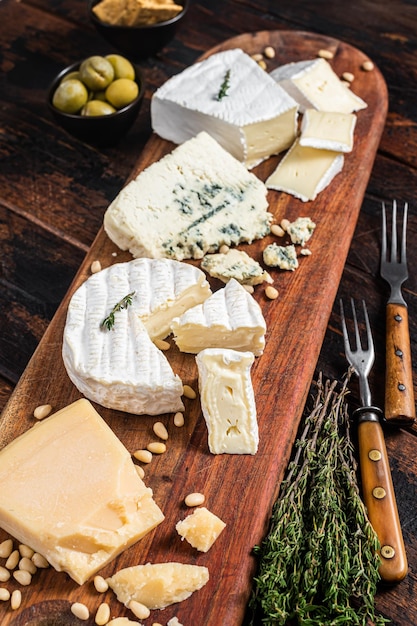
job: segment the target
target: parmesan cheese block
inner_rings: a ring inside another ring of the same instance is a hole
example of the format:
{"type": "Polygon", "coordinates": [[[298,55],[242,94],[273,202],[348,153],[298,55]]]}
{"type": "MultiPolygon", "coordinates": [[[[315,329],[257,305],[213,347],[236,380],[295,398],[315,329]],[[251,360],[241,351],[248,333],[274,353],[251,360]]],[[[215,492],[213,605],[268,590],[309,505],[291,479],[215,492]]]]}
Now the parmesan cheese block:
{"type": "Polygon", "coordinates": [[[226,524],[217,516],[210,511],[205,507],[199,507],[190,515],[176,524],[176,529],[180,536],[187,541],[193,547],[202,552],[207,552],[212,546],[226,526],[226,524]]]}
{"type": "Polygon", "coordinates": [[[208,443],[211,454],[253,454],[257,452],[259,438],[254,393],[251,380],[250,372],[255,356],[250,352],[239,352],[231,349],[213,348],[208,348],[196,355],[199,377],[199,387],[202,410],[208,429],[208,443]]]}
{"type": "Polygon", "coordinates": [[[209,275],[226,283],[233,278],[240,283],[244,285],[255,285],[260,284],[265,281],[270,283],[274,282],[271,277],[261,266],[256,260],[251,257],[243,250],[232,249],[225,253],[210,254],[205,256],[201,263],[201,268],[205,270],[209,275]]]}
{"type": "Polygon", "coordinates": [[[87,400],[81,399],[39,422],[0,451],[0,526],[18,540],[43,555],[56,570],[67,572],[75,582],[82,584],[117,555],[149,532],[165,518],[153,499],[151,489],[147,488],[139,477],[128,451],[87,400]]]}
{"type": "Polygon", "coordinates": [[[343,154],[332,151],[301,146],[298,139],[283,158],[265,183],[268,188],[288,193],[305,202],[315,199],[320,192],[327,187],[336,175],[342,170],[344,162],[343,154]]]}
{"type": "Polygon", "coordinates": [[[354,130],[356,123],[356,116],[352,113],[342,113],[336,112],[320,111],[313,109],[307,109],[304,114],[301,126],[300,145],[314,148],[330,150],[344,153],[351,152],[353,148],[354,130]]]}
{"type": "Polygon", "coordinates": [[[191,258],[200,259],[208,252],[215,252],[222,245],[235,245],[241,242],[249,243],[268,234],[272,215],[268,213],[267,190],[264,184],[206,133],[202,132],[144,170],[122,190],[108,208],[104,217],[104,227],[109,237],[123,250],[129,249],[134,257],[167,258],[181,260],[191,258]]]}
{"type": "Polygon", "coordinates": [[[229,348],[242,351],[252,351],[257,357],[264,352],[266,325],[260,306],[249,292],[233,278],[224,287],[216,292],[203,303],[188,310],[180,317],[174,319],[171,327],[174,334],[174,341],[182,352],[196,353],[206,348],[229,348]]]}
{"type": "Polygon", "coordinates": [[[129,262],[116,264],[89,277],[75,292],[70,300],[64,332],[62,354],[68,375],[79,391],[89,399],[106,407],[131,413],[152,415],[183,410],[182,395],[182,381],[173,372],[165,356],[151,341],[161,339],[170,333],[172,319],[179,316],[188,308],[200,303],[212,293],[202,271],[190,265],[166,259],[138,259],[129,262]],[[130,307],[114,313],[114,325],[109,331],[101,324],[116,305],[128,294],[132,294],[130,307]]]}
{"type": "Polygon", "coordinates": [[[367,104],[343,84],[326,59],[322,58],[291,63],[278,67],[269,74],[295,100],[299,103],[300,112],[304,113],[306,109],[313,108],[323,111],[331,111],[343,113],[351,113],[366,108],[367,104]]]}
{"type": "Polygon", "coordinates": [[[192,593],[202,588],[209,581],[209,572],[207,567],[172,562],[154,564],[150,563],[125,568],[120,570],[106,581],[115,593],[118,600],[127,607],[132,600],[142,603],[151,610],[156,609],[162,609],[174,603],[180,602],[190,597],[192,593]]]}
{"type": "Polygon", "coordinates": [[[155,92],[151,101],[151,118],[153,130],[163,138],[181,144],[203,130],[207,132],[237,159],[250,168],[273,154],[277,154],[289,147],[295,138],[297,126],[297,103],[247,54],[240,49],[234,49],[219,52],[202,61],[191,66],[171,78],[155,92]]]}

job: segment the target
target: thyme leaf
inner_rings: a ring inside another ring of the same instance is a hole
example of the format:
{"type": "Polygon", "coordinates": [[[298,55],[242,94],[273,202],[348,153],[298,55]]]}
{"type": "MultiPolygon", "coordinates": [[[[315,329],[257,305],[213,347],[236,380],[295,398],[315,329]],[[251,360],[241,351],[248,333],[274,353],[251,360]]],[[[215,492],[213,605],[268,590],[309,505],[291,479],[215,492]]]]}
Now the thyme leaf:
{"type": "Polygon", "coordinates": [[[132,300],[135,292],[133,291],[120,300],[113,308],[110,313],[101,323],[100,327],[104,327],[108,330],[113,330],[115,323],[115,313],[125,309],[132,304],[132,300]]]}
{"type": "Polygon", "coordinates": [[[230,86],[230,77],[231,71],[230,69],[226,71],[222,84],[217,95],[217,100],[220,101],[227,95],[227,92],[230,86]]]}

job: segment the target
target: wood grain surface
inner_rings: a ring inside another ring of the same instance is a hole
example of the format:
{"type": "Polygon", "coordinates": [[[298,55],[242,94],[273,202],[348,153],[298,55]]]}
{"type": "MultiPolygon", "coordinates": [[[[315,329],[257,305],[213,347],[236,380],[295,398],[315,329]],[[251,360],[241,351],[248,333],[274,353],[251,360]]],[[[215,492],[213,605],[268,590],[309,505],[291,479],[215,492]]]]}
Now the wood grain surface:
{"type": "MultiPolygon", "coordinates": [[[[368,103],[368,108],[358,113],[354,150],[346,157],[344,169],[313,203],[303,203],[285,194],[269,192],[270,209],[277,220],[309,215],[318,225],[309,245],[313,255],[300,259],[300,268],[294,272],[271,271],[281,296],[275,301],[266,300],[261,286],[254,293],[261,306],[267,323],[266,350],[252,368],[260,434],[259,452],[254,456],[210,455],[207,445],[207,433],[198,400],[186,400],[184,428],[173,427],[172,416],[162,416],[170,434],[167,451],[145,468],[145,479],[167,519],[154,531],[107,566],[101,573],[107,576],[129,564],[175,560],[209,566],[210,582],[185,602],[155,613],[145,622],[166,621],[175,614],[183,624],[235,626],[243,621],[255,565],[251,550],[265,534],[272,506],[287,463],[310,385],[386,118],[388,102],[385,82],[378,69],[367,73],[360,71],[360,66],[368,57],[359,50],[338,40],[306,32],[263,31],[234,37],[209,52],[238,46],[252,54],[271,44],[276,50],[276,58],[269,62],[269,69],[285,62],[314,58],[320,48],[329,48],[335,55],[332,64],[338,75],[347,70],[356,74],[354,91],[368,103]],[[174,526],[187,512],[183,504],[185,494],[201,490],[206,496],[206,506],[226,522],[227,527],[208,554],[198,554],[177,536],[174,526]]],[[[120,253],[101,228],[86,256],[75,279],[23,374],[3,413],[0,434],[0,446],[4,445],[33,424],[33,409],[46,401],[58,410],[80,396],[67,377],[60,354],[67,306],[71,293],[89,276],[91,263],[98,258],[103,267],[131,258],[129,253],[120,253]]],[[[37,575],[30,588],[31,613],[39,620],[49,614],[53,600],[63,601],[63,615],[68,608],[64,601],[85,601],[91,608],[108,599],[116,616],[130,614],[115,599],[111,592],[99,598],[90,582],[79,588],[66,574],[44,571],[37,575]]],[[[152,438],[153,417],[134,417],[95,406],[130,451],[144,447],[152,438]]],[[[197,388],[194,356],[181,354],[172,347],[167,354],[175,370],[187,384],[197,388]]],[[[132,172],[131,177],[175,147],[152,135],[132,172]]],[[[263,181],[276,165],[278,158],[271,158],[254,170],[263,181]]],[[[248,247],[252,255],[260,260],[262,248],[273,240],[271,236],[248,247]]],[[[12,623],[13,615],[0,604],[0,618],[5,626],[12,623]]],[[[20,616],[16,624],[32,623],[27,616],[20,616]]]]}

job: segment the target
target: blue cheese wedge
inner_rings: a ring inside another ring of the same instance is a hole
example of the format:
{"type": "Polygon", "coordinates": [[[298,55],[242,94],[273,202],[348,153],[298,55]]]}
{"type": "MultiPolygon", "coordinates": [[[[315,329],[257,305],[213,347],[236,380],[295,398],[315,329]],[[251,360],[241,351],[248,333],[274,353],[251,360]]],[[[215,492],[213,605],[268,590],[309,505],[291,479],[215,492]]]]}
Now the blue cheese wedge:
{"type": "Polygon", "coordinates": [[[289,235],[293,244],[300,245],[304,247],[311,237],[317,225],[312,221],[310,217],[298,217],[296,220],[287,224],[285,230],[289,235]]]}
{"type": "Polygon", "coordinates": [[[262,355],[265,345],[266,324],[260,306],[239,282],[232,278],[225,286],[208,298],[201,304],[187,310],[181,317],[174,319],[171,326],[176,344],[181,351],[191,353],[197,353],[206,348],[229,348],[242,351],[251,351],[257,356],[262,355]]]}
{"type": "Polygon", "coordinates": [[[307,109],[312,108],[323,111],[331,111],[343,113],[351,113],[366,108],[368,104],[343,84],[326,59],[322,58],[286,64],[273,70],[269,75],[293,98],[298,102],[302,113],[307,109]]]}
{"type": "Polygon", "coordinates": [[[121,249],[130,251],[134,257],[167,258],[181,260],[192,258],[199,259],[209,252],[215,252],[224,244],[229,246],[262,238],[269,233],[272,216],[268,211],[267,190],[263,182],[250,172],[206,133],[202,132],[144,170],[122,190],[108,208],[104,217],[104,228],[108,235],[121,249]]]}
{"type": "Polygon", "coordinates": [[[182,396],[183,388],[180,378],[174,374],[168,360],[152,341],[160,339],[169,334],[172,319],[180,315],[188,308],[200,303],[210,295],[211,291],[202,271],[190,265],[164,259],[138,259],[129,262],[116,264],[89,277],[74,293],[69,303],[63,338],[62,356],[69,377],[80,392],[89,399],[105,407],[130,413],[152,415],[183,410],[182,396]],[[114,323],[109,331],[102,323],[127,294],[131,294],[131,305],[114,313],[114,323]]]}
{"type": "Polygon", "coordinates": [[[251,167],[273,154],[277,154],[291,145],[296,135],[298,105],[252,58],[240,49],[233,49],[214,54],[208,58],[193,65],[171,78],[155,92],[151,101],[151,118],[153,130],[163,138],[181,144],[203,130],[207,132],[237,159],[251,167]]]}
{"type": "Polygon", "coordinates": [[[209,275],[226,283],[233,278],[240,283],[244,285],[255,285],[260,284],[265,281],[269,283],[273,282],[271,276],[263,269],[259,263],[242,250],[232,249],[225,253],[211,254],[206,256],[201,263],[201,268],[205,270],[209,275]]]}
{"type": "Polygon", "coordinates": [[[263,252],[263,259],[265,264],[271,267],[293,271],[298,268],[298,261],[295,247],[294,245],[280,246],[275,243],[272,243],[265,248],[263,252]]]}
{"type": "Polygon", "coordinates": [[[320,192],[327,187],[336,175],[343,169],[344,159],[343,154],[332,151],[301,146],[297,139],[291,148],[285,155],[274,171],[268,178],[265,183],[268,188],[288,193],[305,202],[315,199],[320,192]]]}
{"type": "Polygon", "coordinates": [[[250,371],[255,357],[252,353],[219,348],[209,348],[202,351],[196,356],[199,378],[199,388],[202,410],[208,428],[208,444],[211,454],[256,454],[258,447],[259,439],[255,400],[250,371]]]}
{"type": "Polygon", "coordinates": [[[307,109],[304,113],[301,126],[300,145],[308,147],[330,150],[346,153],[351,152],[353,148],[354,138],[354,131],[356,123],[356,115],[352,113],[345,113],[321,111],[314,109],[307,109]]]}

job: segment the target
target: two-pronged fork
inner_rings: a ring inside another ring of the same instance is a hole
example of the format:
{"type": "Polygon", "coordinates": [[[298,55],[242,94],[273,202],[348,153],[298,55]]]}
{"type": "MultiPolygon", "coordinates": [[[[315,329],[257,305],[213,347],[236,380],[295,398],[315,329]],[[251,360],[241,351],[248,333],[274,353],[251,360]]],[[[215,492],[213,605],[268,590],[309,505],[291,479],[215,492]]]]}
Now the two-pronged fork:
{"type": "Polygon", "coordinates": [[[341,317],[346,358],[359,378],[359,387],[362,406],[353,413],[357,417],[360,470],[361,474],[363,498],[368,514],[369,519],[376,533],[380,543],[380,555],[381,561],[379,569],[381,579],[389,583],[398,582],[406,576],[408,568],[407,560],[400,523],[383,432],[379,419],[382,414],[381,410],[372,406],[371,393],[368,381],[368,376],[374,361],[374,347],[367,310],[363,301],[363,309],[366,331],[366,348],[362,345],[355,306],[352,299],[352,311],[354,323],[355,348],[352,349],[348,333],[342,300],[340,303],[341,317]]]}
{"type": "Polygon", "coordinates": [[[391,291],[386,310],[386,373],[385,396],[385,417],[389,422],[401,425],[411,424],[416,418],[413,387],[412,368],[407,306],[401,291],[402,284],[408,277],[406,254],[406,230],[408,205],[404,205],[400,251],[397,247],[397,204],[394,199],[392,211],[391,248],[389,260],[387,256],[387,225],[385,203],[382,204],[382,237],[380,275],[390,284],[391,291]]]}

